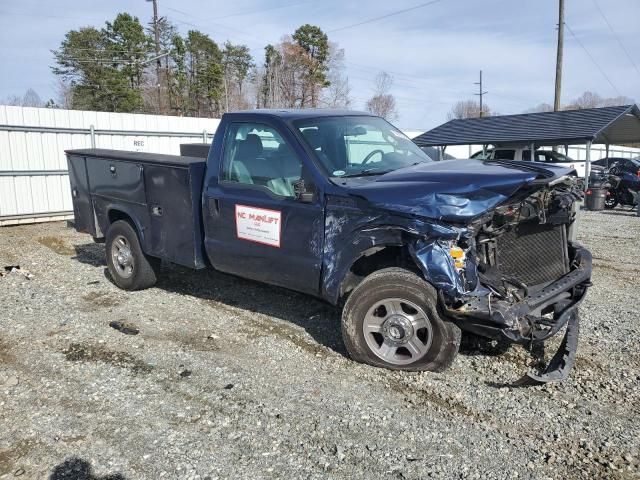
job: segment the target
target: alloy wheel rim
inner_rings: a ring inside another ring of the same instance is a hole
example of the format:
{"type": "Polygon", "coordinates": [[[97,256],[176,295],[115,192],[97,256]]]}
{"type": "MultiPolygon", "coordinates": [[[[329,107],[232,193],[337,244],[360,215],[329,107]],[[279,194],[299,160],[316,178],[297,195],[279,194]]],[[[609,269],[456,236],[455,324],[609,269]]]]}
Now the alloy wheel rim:
{"type": "Polygon", "coordinates": [[[118,275],[123,278],[128,278],[133,275],[134,267],[134,258],[129,244],[125,236],[119,235],[113,241],[111,249],[112,262],[118,275]]]}
{"type": "Polygon", "coordinates": [[[433,337],[433,331],[431,323],[423,309],[408,300],[399,298],[389,298],[378,301],[368,310],[363,323],[363,332],[367,345],[376,356],[387,363],[395,365],[406,365],[414,363],[424,356],[430,349],[433,337]]]}

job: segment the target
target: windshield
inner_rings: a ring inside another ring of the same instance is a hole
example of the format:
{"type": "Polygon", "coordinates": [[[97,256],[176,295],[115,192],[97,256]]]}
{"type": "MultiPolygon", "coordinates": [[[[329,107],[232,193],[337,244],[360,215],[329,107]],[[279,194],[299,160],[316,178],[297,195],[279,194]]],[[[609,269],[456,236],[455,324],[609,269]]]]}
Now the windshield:
{"type": "Polygon", "coordinates": [[[330,173],[332,177],[342,177],[380,174],[420,163],[433,161],[423,151],[400,131],[381,118],[366,116],[344,116],[340,117],[326,117],[294,121],[295,128],[300,132],[303,139],[318,160],[330,173]]]}

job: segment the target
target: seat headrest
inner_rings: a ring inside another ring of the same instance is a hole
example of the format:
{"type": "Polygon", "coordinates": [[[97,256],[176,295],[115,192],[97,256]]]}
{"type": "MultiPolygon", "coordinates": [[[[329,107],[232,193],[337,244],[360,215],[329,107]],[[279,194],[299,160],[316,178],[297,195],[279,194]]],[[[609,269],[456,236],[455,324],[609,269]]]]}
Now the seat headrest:
{"type": "Polygon", "coordinates": [[[243,156],[247,156],[256,157],[262,155],[263,151],[263,146],[262,142],[260,138],[257,134],[247,134],[245,141],[242,144],[242,152],[243,156]]]}

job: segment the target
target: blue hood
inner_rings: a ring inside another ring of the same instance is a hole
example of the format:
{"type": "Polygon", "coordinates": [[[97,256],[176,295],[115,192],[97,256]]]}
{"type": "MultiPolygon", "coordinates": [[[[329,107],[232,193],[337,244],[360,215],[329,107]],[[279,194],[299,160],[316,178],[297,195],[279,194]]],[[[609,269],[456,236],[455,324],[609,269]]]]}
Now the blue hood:
{"type": "Polygon", "coordinates": [[[404,168],[376,177],[372,177],[359,184],[350,184],[346,186],[350,193],[364,198],[376,207],[421,217],[464,223],[493,208],[511,196],[521,187],[537,179],[551,180],[570,173],[571,169],[538,164],[531,162],[522,162],[508,161],[496,163],[477,160],[453,160],[447,161],[424,163],[404,168]]]}

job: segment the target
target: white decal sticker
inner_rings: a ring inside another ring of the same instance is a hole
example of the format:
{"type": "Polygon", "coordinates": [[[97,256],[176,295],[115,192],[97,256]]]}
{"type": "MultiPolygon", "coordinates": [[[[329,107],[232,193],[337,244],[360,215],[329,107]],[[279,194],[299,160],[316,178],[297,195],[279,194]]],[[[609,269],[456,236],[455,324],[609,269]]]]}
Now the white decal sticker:
{"type": "Polygon", "coordinates": [[[281,220],[281,212],[277,211],[236,204],[235,211],[236,221],[237,237],[241,239],[264,244],[276,247],[280,247],[281,220]]]}

